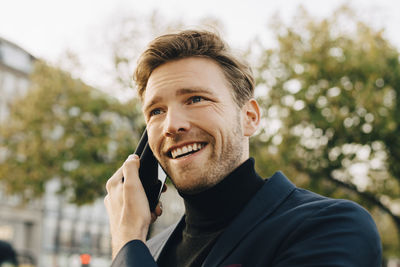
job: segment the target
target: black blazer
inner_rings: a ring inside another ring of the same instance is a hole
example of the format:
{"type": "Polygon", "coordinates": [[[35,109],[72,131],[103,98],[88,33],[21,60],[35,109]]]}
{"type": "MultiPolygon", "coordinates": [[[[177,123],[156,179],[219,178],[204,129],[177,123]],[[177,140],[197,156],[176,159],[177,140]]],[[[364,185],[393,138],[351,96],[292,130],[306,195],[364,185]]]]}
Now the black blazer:
{"type": "MultiPolygon", "coordinates": [[[[353,202],[345,200],[330,199],[296,187],[281,173],[277,172],[270,178],[220,236],[202,266],[229,266],[234,267],[275,266],[360,266],[364,267],[381,266],[381,242],[374,222],[367,211],[353,202]]],[[[175,232],[176,224],[147,242],[147,247],[142,241],[134,240],[126,244],[117,255],[112,266],[157,266],[155,262],[168,244],[168,239],[175,232]]],[[[185,223],[183,219],[178,223],[185,223]]]]}

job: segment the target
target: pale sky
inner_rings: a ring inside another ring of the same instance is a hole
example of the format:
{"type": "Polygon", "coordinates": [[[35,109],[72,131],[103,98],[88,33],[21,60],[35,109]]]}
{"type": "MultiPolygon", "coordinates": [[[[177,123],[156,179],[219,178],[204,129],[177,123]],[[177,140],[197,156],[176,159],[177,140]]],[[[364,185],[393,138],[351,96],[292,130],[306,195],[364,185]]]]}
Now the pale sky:
{"type": "MultiPolygon", "coordinates": [[[[256,36],[264,36],[265,43],[269,32],[267,25],[272,15],[278,12],[283,19],[289,20],[301,3],[312,15],[322,17],[329,16],[334,9],[344,3],[350,3],[361,16],[369,20],[374,24],[385,29],[386,35],[396,46],[400,48],[400,36],[398,32],[400,28],[400,0],[354,0],[350,1],[338,0],[249,0],[245,1],[227,0],[206,0],[198,1],[188,0],[184,1],[172,0],[31,0],[0,0],[0,36],[17,44],[35,56],[54,62],[68,49],[78,53],[90,53],[91,40],[96,34],[100,34],[102,26],[120,13],[139,15],[143,16],[157,10],[167,19],[180,19],[191,27],[200,17],[215,17],[222,21],[226,29],[226,38],[234,48],[244,46],[256,36]]],[[[93,71],[97,66],[88,64],[85,68],[93,71]]]]}

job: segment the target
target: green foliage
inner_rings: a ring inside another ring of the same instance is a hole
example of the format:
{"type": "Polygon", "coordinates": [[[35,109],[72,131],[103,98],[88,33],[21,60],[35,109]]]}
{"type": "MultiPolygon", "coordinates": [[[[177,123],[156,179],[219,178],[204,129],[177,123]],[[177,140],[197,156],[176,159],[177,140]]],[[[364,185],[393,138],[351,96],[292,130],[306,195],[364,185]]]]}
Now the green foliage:
{"type": "MultiPolygon", "coordinates": [[[[260,170],[269,176],[275,168],[283,169],[297,184],[322,194],[338,198],[342,197],[353,199],[371,210],[378,209],[389,215],[397,229],[392,229],[391,233],[400,232],[400,73],[399,53],[384,37],[383,32],[375,30],[356,18],[352,11],[344,7],[336,12],[331,18],[320,21],[313,18],[303,11],[294,19],[294,23],[288,26],[278,21],[274,25],[279,48],[265,51],[257,70],[257,90],[265,96],[260,99],[264,113],[263,128],[251,144],[260,170]]],[[[399,234],[396,242],[387,243],[388,236],[382,235],[386,255],[395,254],[400,255],[399,234]]],[[[381,234],[387,230],[380,228],[381,234]]],[[[380,226],[379,217],[375,219],[380,226]]]]}
{"type": "Polygon", "coordinates": [[[5,155],[0,161],[0,175],[1,181],[10,193],[21,194],[26,199],[41,196],[44,191],[46,182],[54,178],[59,178],[61,183],[60,193],[65,193],[72,202],[79,204],[89,203],[105,193],[104,185],[107,180],[133,150],[143,128],[144,123],[134,101],[123,105],[111,97],[72,78],[65,72],[42,63],[38,63],[32,76],[32,86],[27,95],[13,104],[8,121],[1,127],[0,146],[5,155]]]}

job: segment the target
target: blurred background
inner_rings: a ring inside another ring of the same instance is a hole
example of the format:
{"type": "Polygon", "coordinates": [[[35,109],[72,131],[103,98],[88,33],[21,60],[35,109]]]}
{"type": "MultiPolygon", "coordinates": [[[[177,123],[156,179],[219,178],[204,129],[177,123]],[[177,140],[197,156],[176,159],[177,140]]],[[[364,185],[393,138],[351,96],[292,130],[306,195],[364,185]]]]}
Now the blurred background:
{"type": "MultiPolygon", "coordinates": [[[[131,77],[138,56],[150,40],[160,34],[180,29],[200,28],[218,31],[238,54],[251,63],[257,81],[256,94],[263,110],[262,125],[251,141],[251,154],[256,160],[258,173],[267,178],[280,169],[297,185],[330,197],[352,199],[367,208],[375,219],[381,236],[384,254],[383,266],[400,266],[400,37],[400,3],[395,0],[364,0],[342,1],[336,0],[234,1],[88,0],[84,1],[72,0],[1,0],[0,5],[0,239],[11,245],[16,252],[20,266],[110,266],[111,253],[108,221],[103,202],[105,182],[134,149],[145,126],[131,77]]],[[[163,197],[164,213],[152,228],[151,236],[177,220],[183,212],[182,202],[171,185],[163,197]]]]}

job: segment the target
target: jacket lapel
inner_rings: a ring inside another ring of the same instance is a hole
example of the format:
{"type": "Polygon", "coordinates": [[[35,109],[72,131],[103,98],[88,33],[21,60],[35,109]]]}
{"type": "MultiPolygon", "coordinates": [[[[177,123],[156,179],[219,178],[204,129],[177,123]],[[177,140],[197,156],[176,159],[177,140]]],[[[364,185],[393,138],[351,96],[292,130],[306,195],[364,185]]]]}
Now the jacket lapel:
{"type": "Polygon", "coordinates": [[[272,213],[290,194],[296,187],[280,172],[277,172],[271,177],[250,201],[243,210],[220,236],[210,253],[204,262],[202,266],[218,266],[230,253],[245,236],[258,224],[272,213]]]}

